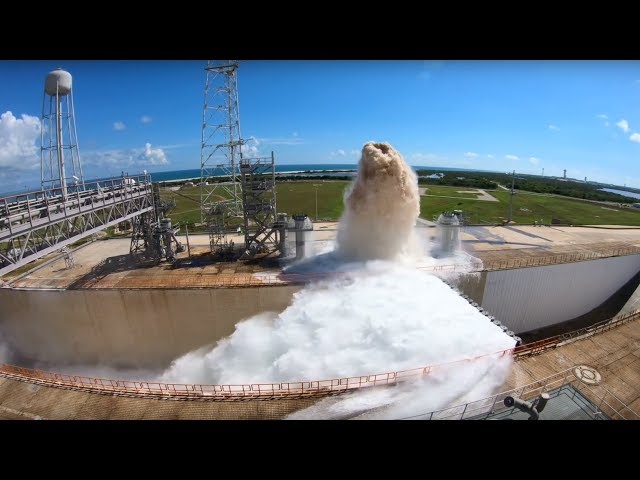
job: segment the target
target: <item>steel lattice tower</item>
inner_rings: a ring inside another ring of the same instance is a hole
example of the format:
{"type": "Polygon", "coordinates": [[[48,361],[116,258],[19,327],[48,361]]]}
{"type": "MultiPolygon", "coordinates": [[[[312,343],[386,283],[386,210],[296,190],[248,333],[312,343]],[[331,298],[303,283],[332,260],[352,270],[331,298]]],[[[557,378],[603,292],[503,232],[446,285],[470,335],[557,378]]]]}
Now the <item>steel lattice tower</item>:
{"type": "Polygon", "coordinates": [[[245,242],[245,257],[272,250],[278,240],[279,233],[273,230],[276,214],[274,156],[258,158],[243,158],[242,146],[245,142],[240,133],[237,79],[238,62],[229,60],[225,61],[209,61],[205,68],[206,78],[204,93],[201,153],[201,221],[207,225],[210,237],[211,250],[220,253],[232,247],[226,240],[226,218],[233,216],[243,216],[245,242]]]}
{"type": "Polygon", "coordinates": [[[84,181],[78,148],[72,91],[72,76],[60,67],[48,73],[45,80],[41,121],[41,186],[43,190],[53,188],[60,188],[63,198],[67,197],[71,185],[75,186],[72,191],[83,188],[84,181]],[[70,175],[67,174],[70,166],[70,175]]]}
{"type": "Polygon", "coordinates": [[[243,142],[240,133],[237,82],[237,71],[238,63],[234,61],[210,61],[205,68],[206,76],[204,95],[201,152],[201,221],[207,225],[211,235],[218,237],[224,233],[224,222],[220,223],[220,211],[225,212],[227,216],[242,216],[242,201],[239,180],[239,161],[243,142]],[[220,178],[226,181],[219,182],[220,178]]]}

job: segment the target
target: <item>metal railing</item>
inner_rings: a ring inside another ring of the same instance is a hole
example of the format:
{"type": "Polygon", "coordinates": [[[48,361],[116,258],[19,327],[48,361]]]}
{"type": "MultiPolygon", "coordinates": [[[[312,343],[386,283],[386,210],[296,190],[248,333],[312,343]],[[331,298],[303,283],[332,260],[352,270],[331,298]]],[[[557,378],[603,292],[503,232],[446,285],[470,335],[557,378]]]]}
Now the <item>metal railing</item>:
{"type": "MultiPolygon", "coordinates": [[[[350,390],[383,385],[387,385],[428,375],[436,369],[474,361],[482,358],[512,355],[517,358],[538,354],[545,350],[584,336],[611,329],[638,318],[640,314],[639,310],[580,330],[513,348],[487,354],[429,366],[392,372],[313,381],[303,381],[222,385],[166,383],[153,381],[137,381],[108,379],[69,374],[50,372],[7,364],[0,364],[0,376],[56,387],[80,389],[94,392],[135,396],[149,396],[177,398],[187,398],[191,397],[220,399],[265,398],[338,394],[350,390]]],[[[529,393],[526,389],[519,392],[520,397],[529,393]]]]}
{"type": "Polygon", "coordinates": [[[475,419],[487,419],[498,412],[511,413],[516,412],[516,408],[505,408],[503,402],[507,396],[525,399],[532,399],[543,393],[569,386],[587,397],[591,404],[584,405],[591,409],[590,414],[593,419],[615,419],[640,420],[640,416],[625,404],[621,399],[601,385],[593,386],[584,383],[575,374],[572,367],[557,373],[522,386],[475,401],[425,413],[401,418],[403,419],[450,420],[475,419]]]}
{"type": "Polygon", "coordinates": [[[142,174],[90,181],[83,184],[69,186],[64,189],[58,187],[28,192],[18,193],[0,198],[0,231],[6,231],[3,236],[10,236],[23,230],[20,226],[27,224],[30,229],[42,223],[50,223],[55,215],[57,221],[59,215],[67,219],[86,211],[102,208],[134,196],[145,194],[150,190],[150,176],[142,174]]]}
{"type": "Polygon", "coordinates": [[[6,364],[0,365],[0,376],[50,386],[85,390],[100,393],[140,396],[154,396],[178,398],[187,398],[191,397],[223,399],[264,398],[323,395],[342,393],[349,390],[391,384],[421,377],[437,369],[475,361],[481,358],[500,357],[511,354],[512,348],[502,351],[440,364],[406,370],[369,375],[365,375],[313,381],[304,381],[240,384],[186,384],[143,381],[117,380],[50,372],[6,364]]]}
{"type": "Polygon", "coordinates": [[[63,188],[52,188],[7,196],[0,198],[0,275],[1,275],[87,236],[152,209],[151,184],[149,174],[144,174],[92,181],[63,188]]]}
{"type": "Polygon", "coordinates": [[[483,270],[497,270],[541,266],[556,264],[576,262],[591,260],[610,257],[640,254],[640,247],[631,246],[629,247],[612,249],[605,252],[584,252],[568,254],[560,254],[541,257],[529,257],[505,260],[487,261],[483,262],[483,270]]]}
{"type": "Polygon", "coordinates": [[[521,358],[539,354],[551,348],[555,348],[584,337],[607,331],[639,318],[640,316],[640,309],[635,311],[617,316],[597,323],[592,325],[537,341],[524,344],[516,347],[513,352],[514,358],[521,358]]]}

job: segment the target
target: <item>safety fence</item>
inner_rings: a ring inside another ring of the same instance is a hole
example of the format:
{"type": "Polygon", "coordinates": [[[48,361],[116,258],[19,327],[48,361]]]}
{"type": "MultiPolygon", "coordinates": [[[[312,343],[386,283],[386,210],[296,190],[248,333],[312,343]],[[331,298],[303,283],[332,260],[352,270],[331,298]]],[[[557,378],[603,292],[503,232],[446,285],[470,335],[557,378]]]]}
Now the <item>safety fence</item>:
{"type": "Polygon", "coordinates": [[[513,259],[487,261],[483,262],[482,269],[487,270],[495,270],[521,268],[566,263],[577,262],[609,257],[632,255],[640,253],[640,247],[630,246],[629,247],[617,248],[599,252],[593,252],[595,251],[566,254],[551,255],[547,256],[525,257],[513,259]]]}
{"type": "Polygon", "coordinates": [[[597,323],[592,325],[537,341],[532,342],[517,346],[514,350],[513,354],[515,358],[520,358],[539,354],[550,348],[555,348],[575,340],[613,329],[631,321],[638,319],[640,316],[640,309],[632,312],[614,317],[597,323]]]}
{"type": "Polygon", "coordinates": [[[533,400],[542,393],[553,391],[560,395],[565,388],[568,395],[575,395],[576,391],[586,396],[590,400],[581,406],[592,419],[611,419],[640,420],[640,416],[630,408],[616,395],[600,385],[588,385],[576,376],[573,367],[512,390],[505,391],[489,397],[464,404],[403,418],[402,419],[450,420],[502,418],[516,412],[517,408],[505,408],[503,402],[508,396],[525,400],[533,400]]]}
{"type": "Polygon", "coordinates": [[[400,371],[323,380],[270,383],[230,384],[224,385],[167,383],[152,381],[139,381],[104,379],[78,375],[50,372],[6,364],[0,365],[0,376],[51,386],[79,389],[101,393],[142,396],[185,398],[196,397],[202,399],[239,399],[323,395],[337,394],[350,390],[376,386],[394,384],[398,382],[419,378],[436,370],[450,368],[459,365],[493,357],[498,358],[512,354],[512,348],[492,353],[440,364],[400,371]]]}
{"type": "Polygon", "coordinates": [[[547,339],[492,353],[429,366],[400,371],[323,380],[270,383],[257,383],[225,385],[188,384],[147,381],[117,380],[51,372],[5,364],[0,366],[0,376],[52,386],[79,389],[102,393],[142,396],[156,396],[178,398],[191,398],[189,397],[224,399],[253,398],[266,398],[336,394],[349,390],[391,384],[424,376],[440,369],[444,369],[486,358],[499,358],[509,354],[517,358],[538,354],[545,350],[577,338],[614,328],[639,317],[640,310],[592,326],[547,339]]]}
{"type": "MultiPolygon", "coordinates": [[[[604,252],[584,252],[573,254],[566,254],[536,257],[530,257],[505,260],[436,265],[419,266],[415,269],[427,272],[454,272],[475,273],[483,271],[489,271],[531,267],[584,261],[610,257],[640,254],[640,247],[627,247],[608,250],[604,252]]],[[[220,274],[207,279],[207,286],[249,286],[305,283],[327,279],[345,278],[368,274],[366,272],[346,271],[329,271],[325,272],[291,273],[266,273],[239,275],[235,274],[220,274]]]]}

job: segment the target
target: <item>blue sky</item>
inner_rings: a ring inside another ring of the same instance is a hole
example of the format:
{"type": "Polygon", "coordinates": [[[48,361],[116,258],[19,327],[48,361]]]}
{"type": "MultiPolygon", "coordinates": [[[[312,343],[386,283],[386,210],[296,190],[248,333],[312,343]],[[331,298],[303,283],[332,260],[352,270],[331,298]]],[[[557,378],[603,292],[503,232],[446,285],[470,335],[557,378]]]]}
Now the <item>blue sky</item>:
{"type": "MultiPolygon", "coordinates": [[[[411,164],[521,172],[560,176],[566,167],[568,176],[640,187],[640,61],[347,61],[241,61],[238,73],[241,131],[258,155],[275,151],[276,163],[357,163],[360,146],[368,140],[389,141],[411,164]]],[[[0,192],[39,183],[39,138],[37,120],[41,114],[44,76],[58,65],[72,73],[78,141],[86,178],[143,171],[199,168],[205,61],[81,61],[77,60],[5,61],[0,62],[0,192]]]]}

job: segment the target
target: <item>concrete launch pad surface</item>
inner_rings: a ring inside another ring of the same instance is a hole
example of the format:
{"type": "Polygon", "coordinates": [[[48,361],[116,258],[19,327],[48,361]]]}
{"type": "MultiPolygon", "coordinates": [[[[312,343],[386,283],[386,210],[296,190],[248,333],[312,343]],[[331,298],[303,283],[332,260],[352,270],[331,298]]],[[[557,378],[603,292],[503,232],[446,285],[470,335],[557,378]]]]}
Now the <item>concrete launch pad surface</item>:
{"type": "MultiPolygon", "coordinates": [[[[19,279],[10,282],[10,286],[15,288],[56,289],[130,289],[153,288],[198,288],[251,286],[278,283],[284,281],[277,276],[282,272],[277,266],[267,267],[256,261],[215,262],[208,253],[208,235],[189,235],[192,261],[187,264],[187,252],[179,253],[177,265],[165,263],[153,266],[135,264],[128,255],[130,242],[128,238],[104,240],[95,242],[79,249],[73,254],[75,266],[68,269],[61,258],[19,279]]],[[[504,226],[462,226],[460,233],[462,248],[472,255],[482,260],[486,269],[501,268],[500,262],[548,257],[575,256],[561,261],[575,261],[582,255],[613,256],[628,248],[640,248],[640,229],[631,227],[561,227],[508,225],[504,226]]],[[[320,250],[337,235],[337,222],[314,224],[312,248],[320,250]]],[[[422,237],[437,239],[437,228],[420,225],[418,231],[422,237]]],[[[243,240],[241,236],[235,235],[228,238],[240,246],[243,240]]],[[[186,236],[179,239],[186,245],[186,236]]]]}

